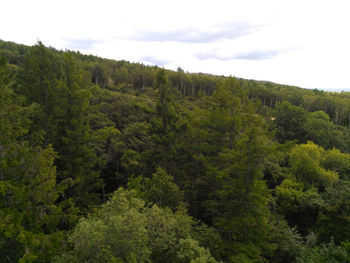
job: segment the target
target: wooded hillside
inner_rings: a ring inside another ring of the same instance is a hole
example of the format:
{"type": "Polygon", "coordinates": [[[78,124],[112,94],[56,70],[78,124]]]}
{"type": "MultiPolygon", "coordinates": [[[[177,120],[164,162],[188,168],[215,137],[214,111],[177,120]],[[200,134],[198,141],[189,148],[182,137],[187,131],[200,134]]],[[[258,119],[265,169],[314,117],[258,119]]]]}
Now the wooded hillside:
{"type": "Polygon", "coordinates": [[[184,262],[350,262],[350,92],[338,93],[304,89],[267,82],[197,73],[188,73],[180,68],[176,71],[121,61],[116,61],[69,51],[59,51],[39,43],[31,47],[0,40],[0,258],[5,262],[184,262]]]}

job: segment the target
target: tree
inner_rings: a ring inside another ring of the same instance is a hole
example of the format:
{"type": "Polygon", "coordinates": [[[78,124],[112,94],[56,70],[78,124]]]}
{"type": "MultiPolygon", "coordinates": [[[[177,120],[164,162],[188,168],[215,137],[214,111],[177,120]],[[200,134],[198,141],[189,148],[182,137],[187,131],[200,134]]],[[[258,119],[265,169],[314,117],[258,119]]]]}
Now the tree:
{"type": "Polygon", "coordinates": [[[59,179],[62,180],[69,178],[73,178],[73,186],[67,189],[66,193],[68,197],[73,197],[77,206],[81,208],[85,209],[98,202],[101,188],[101,183],[98,172],[93,170],[96,164],[97,166],[98,160],[94,151],[93,147],[89,122],[89,98],[90,94],[88,88],[89,83],[84,73],[79,67],[73,58],[69,53],[64,55],[63,66],[63,76],[59,83],[62,102],[59,106],[61,111],[61,116],[56,116],[58,124],[57,128],[59,137],[57,142],[54,146],[59,155],[57,163],[59,179]]]}
{"type": "Polygon", "coordinates": [[[297,256],[299,256],[304,248],[304,244],[302,236],[298,232],[295,227],[289,227],[285,220],[281,219],[279,215],[275,216],[272,232],[272,240],[276,243],[277,247],[272,256],[268,261],[276,263],[278,262],[282,263],[287,262],[294,262],[297,256]]]}
{"type": "Polygon", "coordinates": [[[156,172],[153,174],[151,179],[140,176],[129,180],[128,186],[132,189],[135,189],[143,200],[145,200],[150,203],[156,204],[160,207],[166,207],[170,208],[175,211],[183,206],[183,192],[179,188],[173,181],[173,177],[167,174],[165,170],[159,167],[158,167],[156,172]]]}
{"type": "Polygon", "coordinates": [[[212,222],[221,233],[226,242],[228,254],[232,261],[236,262],[252,260],[261,261],[273,251],[273,246],[269,240],[270,227],[269,222],[270,213],[268,209],[269,194],[265,183],[262,179],[263,161],[271,145],[264,120],[256,112],[257,106],[248,100],[244,90],[240,89],[235,79],[230,78],[220,87],[208,101],[207,107],[208,111],[201,126],[205,131],[205,141],[201,148],[203,149],[202,154],[205,154],[206,168],[206,176],[201,180],[211,180],[206,183],[212,185],[208,200],[204,202],[206,210],[210,212],[212,222]]]}
{"type": "Polygon", "coordinates": [[[325,112],[321,111],[317,111],[308,114],[307,117],[304,127],[307,134],[307,138],[317,144],[327,149],[330,148],[332,141],[331,136],[332,124],[329,119],[329,117],[325,112]]]}
{"type": "Polygon", "coordinates": [[[64,206],[69,207],[68,203],[57,204],[58,198],[65,186],[56,184],[56,170],[54,164],[55,153],[50,145],[41,148],[28,132],[31,123],[29,117],[37,109],[34,105],[29,107],[23,106],[23,98],[16,94],[13,90],[14,79],[3,64],[0,68],[0,257],[7,262],[47,262],[56,251],[60,249],[63,233],[59,231],[58,226],[64,222],[65,216],[70,217],[64,211],[64,206]]]}
{"type": "Polygon", "coordinates": [[[55,162],[57,166],[57,178],[60,183],[67,179],[71,179],[72,183],[70,187],[65,190],[65,198],[73,198],[77,206],[85,210],[92,204],[98,201],[97,192],[101,190],[101,184],[98,173],[94,169],[98,161],[94,152],[89,124],[89,97],[90,99],[89,85],[90,81],[88,77],[73,58],[72,54],[66,53],[60,57],[52,50],[45,47],[40,41],[38,44],[30,49],[26,57],[25,63],[20,77],[21,91],[26,97],[28,104],[35,103],[39,106],[39,113],[34,116],[31,131],[33,133],[43,134],[44,140],[44,145],[52,145],[58,156],[55,162]]]}
{"type": "Polygon", "coordinates": [[[317,229],[320,242],[327,243],[333,241],[338,245],[342,242],[348,241],[350,238],[350,230],[349,226],[350,222],[350,211],[349,207],[350,201],[350,182],[346,180],[339,180],[338,182],[331,186],[327,188],[325,192],[322,195],[325,204],[323,208],[320,212],[317,221],[317,229]]]}
{"type": "MultiPolygon", "coordinates": [[[[153,148],[148,151],[145,155],[145,163],[147,163],[148,167],[152,167],[152,173],[154,172],[157,166],[160,166],[173,175],[175,181],[179,186],[180,179],[177,175],[179,160],[181,157],[178,153],[181,147],[181,139],[186,131],[187,127],[186,121],[180,121],[175,106],[176,106],[173,100],[165,70],[161,69],[157,73],[154,86],[157,90],[158,96],[156,104],[156,109],[154,113],[154,118],[151,119],[151,125],[149,131],[152,137],[153,148]]],[[[150,174],[146,175],[150,177],[150,174]]]]}
{"type": "Polygon", "coordinates": [[[110,201],[106,202],[101,208],[87,218],[81,220],[74,230],[70,238],[73,246],[72,251],[57,258],[55,262],[157,262],[217,262],[210,254],[208,250],[200,246],[198,242],[192,239],[190,235],[193,221],[189,216],[180,211],[173,213],[169,208],[160,208],[156,205],[150,206],[146,206],[143,200],[136,197],[135,191],[128,191],[120,188],[113,195],[110,201]]]}
{"type": "Polygon", "coordinates": [[[307,244],[307,246],[297,258],[296,263],[304,263],[313,262],[328,263],[332,262],[333,263],[348,263],[349,261],[349,253],[343,247],[335,245],[336,244],[332,241],[328,243],[324,243],[319,246],[317,246],[314,244],[307,244]]]}
{"type": "Polygon", "coordinates": [[[306,120],[306,112],[303,108],[293,105],[287,101],[283,101],[276,106],[276,116],[275,123],[277,128],[276,133],[276,138],[282,143],[288,140],[296,140],[300,143],[306,143],[306,133],[304,128],[304,124],[306,120]]]}
{"type": "Polygon", "coordinates": [[[322,147],[318,146],[311,142],[306,143],[308,144],[297,145],[293,147],[290,153],[289,158],[290,168],[293,175],[295,175],[298,180],[302,182],[309,187],[312,185],[319,187],[321,189],[326,187],[337,181],[338,177],[337,173],[333,171],[324,169],[321,165],[321,163],[324,158],[324,153],[325,151],[322,147]]]}
{"type": "Polygon", "coordinates": [[[298,181],[286,178],[275,190],[275,200],[277,205],[277,209],[278,214],[282,215],[291,227],[296,228],[298,232],[304,236],[308,235],[314,228],[316,224],[319,213],[324,206],[324,201],[322,197],[318,191],[315,187],[305,187],[303,183],[298,181]]]}
{"type": "Polygon", "coordinates": [[[339,150],[335,148],[329,150],[324,152],[323,158],[321,160],[320,165],[326,169],[329,170],[335,171],[339,176],[339,178],[348,181],[350,180],[350,155],[346,153],[343,153],[339,150]]]}
{"type": "Polygon", "coordinates": [[[59,136],[57,133],[57,116],[60,115],[62,109],[60,108],[62,96],[60,92],[58,83],[62,75],[62,62],[59,56],[51,49],[47,48],[39,41],[36,45],[30,48],[25,58],[25,62],[23,67],[19,74],[19,92],[24,95],[29,105],[30,104],[34,103],[38,104],[39,110],[33,118],[33,123],[31,128],[31,132],[44,132],[44,145],[53,144],[55,147],[56,141],[59,136]]]}
{"type": "Polygon", "coordinates": [[[154,87],[158,90],[159,95],[156,107],[156,114],[160,117],[161,123],[161,127],[159,127],[159,133],[167,134],[175,125],[177,118],[174,107],[172,104],[172,100],[169,87],[169,83],[166,75],[165,70],[161,69],[156,76],[155,83],[154,87]]]}

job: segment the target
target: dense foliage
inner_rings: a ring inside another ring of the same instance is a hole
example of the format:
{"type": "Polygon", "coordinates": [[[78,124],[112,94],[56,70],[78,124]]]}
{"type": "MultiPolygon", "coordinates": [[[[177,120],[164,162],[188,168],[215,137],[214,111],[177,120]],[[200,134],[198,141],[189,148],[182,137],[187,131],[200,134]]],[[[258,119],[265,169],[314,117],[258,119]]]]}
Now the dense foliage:
{"type": "Polygon", "coordinates": [[[0,41],[0,255],[2,262],[181,262],[201,263],[206,262],[350,262],[350,93],[333,93],[229,77],[186,73],[180,67],[176,72],[124,61],[114,61],[69,51],[58,51],[39,42],[31,47],[0,41]]]}

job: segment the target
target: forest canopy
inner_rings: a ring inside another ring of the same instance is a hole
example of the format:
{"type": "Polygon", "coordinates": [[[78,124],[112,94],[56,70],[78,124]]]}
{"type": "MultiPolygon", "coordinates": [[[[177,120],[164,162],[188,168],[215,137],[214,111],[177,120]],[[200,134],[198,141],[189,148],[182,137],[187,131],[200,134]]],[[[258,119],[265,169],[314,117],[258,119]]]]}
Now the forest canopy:
{"type": "Polygon", "coordinates": [[[199,73],[188,73],[180,68],[175,71],[124,61],[116,61],[70,51],[58,51],[39,42],[30,47],[0,40],[0,256],[3,262],[72,262],[177,262],[181,263],[224,262],[350,262],[350,93],[344,92],[339,93],[305,89],[272,83],[199,73]]]}

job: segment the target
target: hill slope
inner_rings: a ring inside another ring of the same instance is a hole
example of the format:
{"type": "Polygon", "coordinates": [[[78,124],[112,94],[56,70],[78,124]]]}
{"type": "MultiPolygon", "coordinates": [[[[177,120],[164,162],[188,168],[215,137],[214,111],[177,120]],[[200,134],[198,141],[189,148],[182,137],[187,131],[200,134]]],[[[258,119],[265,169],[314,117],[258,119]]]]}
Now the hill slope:
{"type": "Polygon", "coordinates": [[[46,47],[40,42],[32,47],[0,41],[0,223],[0,255],[8,262],[153,262],[250,262],[348,262],[350,233],[348,204],[350,200],[350,93],[335,93],[311,90],[265,82],[204,74],[188,74],[179,68],[176,72],[123,61],[115,61],[46,47]]]}

